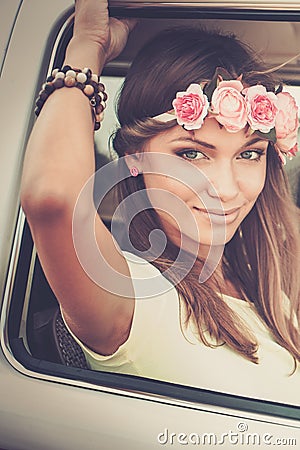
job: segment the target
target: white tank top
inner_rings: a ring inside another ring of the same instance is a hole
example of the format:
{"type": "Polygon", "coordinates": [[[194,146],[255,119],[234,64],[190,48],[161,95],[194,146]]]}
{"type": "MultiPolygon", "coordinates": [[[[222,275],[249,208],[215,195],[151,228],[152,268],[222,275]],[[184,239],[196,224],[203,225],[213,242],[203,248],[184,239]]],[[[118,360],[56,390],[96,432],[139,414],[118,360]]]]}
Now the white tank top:
{"type": "Polygon", "coordinates": [[[180,299],[174,286],[150,263],[124,251],[133,281],[136,296],[135,309],[129,338],[114,354],[107,356],[97,354],[86,346],[70,331],[83,350],[90,368],[94,370],[124,373],[237,395],[286,403],[300,405],[300,368],[291,376],[295,363],[289,352],[275,342],[270,332],[256,312],[254,306],[242,300],[223,295],[223,299],[244,321],[256,337],[259,345],[258,353],[259,364],[253,363],[225,345],[214,348],[207,347],[194,336],[191,328],[183,334],[180,321],[180,299]],[[160,293],[145,299],[145,287],[148,282],[148,288],[160,285],[160,293]]]}

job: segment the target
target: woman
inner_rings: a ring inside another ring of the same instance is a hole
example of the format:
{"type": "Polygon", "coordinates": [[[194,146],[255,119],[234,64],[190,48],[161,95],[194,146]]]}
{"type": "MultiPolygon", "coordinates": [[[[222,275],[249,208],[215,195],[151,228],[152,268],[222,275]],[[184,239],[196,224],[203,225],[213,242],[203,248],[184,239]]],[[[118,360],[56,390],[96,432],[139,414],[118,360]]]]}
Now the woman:
{"type": "Polygon", "coordinates": [[[118,111],[120,126],[113,140],[124,171],[118,178],[130,238],[120,252],[113,237],[95,213],[91,183],[86,183],[94,174],[93,130],[99,127],[106,97],[97,77],[106,62],[118,55],[125,45],[133,21],[109,19],[105,0],[76,1],[74,35],[67,48],[64,69],[53,72],[40,95],[37,106],[39,116],[29,141],[25,159],[21,199],[44,271],[59,301],[65,322],[83,349],[91,369],[123,372],[222,391],[295,403],[295,393],[299,392],[300,374],[297,362],[300,358],[299,319],[299,237],[296,211],[291,201],[282,166],[283,157],[295,155],[298,120],[294,98],[277,90],[272,75],[265,70],[248,48],[233,38],[198,30],[178,30],[165,33],[148,44],[132,65],[120,96],[118,111]],[[95,237],[98,250],[90,239],[95,237]]]}

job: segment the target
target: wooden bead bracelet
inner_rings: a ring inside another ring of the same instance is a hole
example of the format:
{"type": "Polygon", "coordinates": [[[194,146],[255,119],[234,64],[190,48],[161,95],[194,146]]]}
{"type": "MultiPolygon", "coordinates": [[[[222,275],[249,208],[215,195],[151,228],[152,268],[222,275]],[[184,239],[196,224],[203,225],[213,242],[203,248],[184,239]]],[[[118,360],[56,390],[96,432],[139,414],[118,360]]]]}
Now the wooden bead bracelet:
{"type": "Polygon", "coordinates": [[[57,89],[64,87],[76,87],[82,91],[89,99],[94,117],[94,129],[97,130],[100,128],[100,124],[103,119],[104,114],[103,113],[106,106],[107,94],[106,94],[104,85],[100,81],[100,77],[87,68],[82,70],[73,68],[67,65],[60,69],[54,69],[43,85],[36,102],[35,115],[39,115],[44,104],[48,97],[57,89]]]}

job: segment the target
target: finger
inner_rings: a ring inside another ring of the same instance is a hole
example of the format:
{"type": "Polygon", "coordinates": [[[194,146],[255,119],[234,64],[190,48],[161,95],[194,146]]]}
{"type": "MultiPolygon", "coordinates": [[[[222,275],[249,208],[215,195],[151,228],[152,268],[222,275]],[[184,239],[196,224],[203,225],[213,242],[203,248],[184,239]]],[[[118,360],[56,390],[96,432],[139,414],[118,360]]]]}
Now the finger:
{"type": "Polygon", "coordinates": [[[128,30],[129,33],[134,29],[139,22],[139,19],[135,18],[124,18],[119,20],[125,25],[128,30]]]}

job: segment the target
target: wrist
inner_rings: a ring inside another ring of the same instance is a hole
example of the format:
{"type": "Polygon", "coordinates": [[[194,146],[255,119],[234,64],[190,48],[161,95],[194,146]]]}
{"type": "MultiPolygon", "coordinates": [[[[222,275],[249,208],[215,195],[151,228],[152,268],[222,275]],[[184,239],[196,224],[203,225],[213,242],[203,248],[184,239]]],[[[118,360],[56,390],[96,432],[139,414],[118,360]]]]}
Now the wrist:
{"type": "Polygon", "coordinates": [[[93,73],[100,75],[105,64],[106,60],[106,55],[104,50],[102,46],[94,42],[89,39],[77,36],[79,37],[72,37],[67,47],[66,52],[65,58],[64,65],[68,65],[81,69],[87,67],[91,69],[93,73]]]}
{"type": "Polygon", "coordinates": [[[100,127],[100,123],[103,119],[103,112],[106,106],[107,95],[103,83],[101,83],[98,74],[92,73],[91,69],[87,68],[83,68],[83,71],[77,68],[73,68],[69,65],[65,65],[61,68],[56,68],[52,70],[51,75],[48,76],[46,81],[43,85],[36,102],[35,113],[38,117],[44,104],[50,95],[55,91],[64,87],[71,88],[75,87],[80,90],[89,100],[93,115],[94,121],[94,131],[98,130],[100,127]]]}

